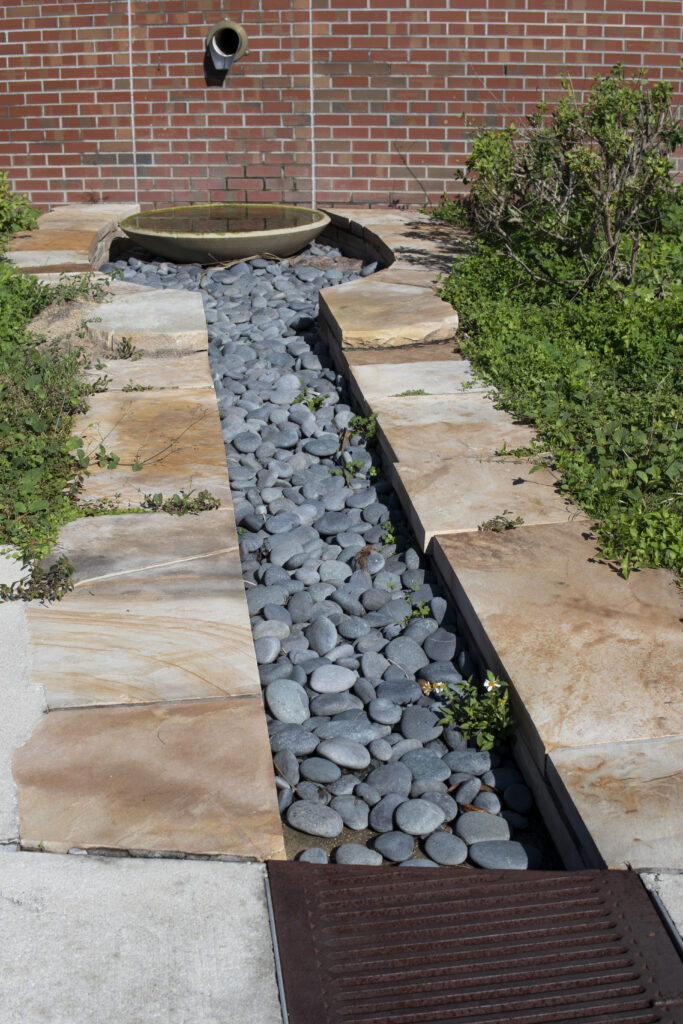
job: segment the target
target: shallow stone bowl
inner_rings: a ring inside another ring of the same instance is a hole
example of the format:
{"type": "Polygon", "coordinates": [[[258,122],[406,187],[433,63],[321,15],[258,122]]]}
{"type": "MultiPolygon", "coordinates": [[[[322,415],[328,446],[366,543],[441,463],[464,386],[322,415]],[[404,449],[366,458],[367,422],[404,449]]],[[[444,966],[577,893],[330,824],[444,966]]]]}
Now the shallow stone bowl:
{"type": "Polygon", "coordinates": [[[120,226],[128,237],[155,254],[177,262],[215,263],[257,255],[285,257],[300,251],[330,224],[330,218],[321,211],[290,205],[247,203],[228,203],[224,204],[204,204],[147,211],[129,216],[122,221],[120,226]]]}

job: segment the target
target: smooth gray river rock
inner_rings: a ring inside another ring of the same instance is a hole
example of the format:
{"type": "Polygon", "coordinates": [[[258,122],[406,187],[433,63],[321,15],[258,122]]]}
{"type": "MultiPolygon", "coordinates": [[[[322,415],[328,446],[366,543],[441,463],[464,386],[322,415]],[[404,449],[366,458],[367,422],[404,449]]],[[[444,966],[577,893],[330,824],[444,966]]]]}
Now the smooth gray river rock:
{"type": "Polygon", "coordinates": [[[354,770],[362,770],[370,764],[370,754],[364,745],[347,738],[338,737],[336,738],[326,739],[319,743],[316,751],[320,756],[328,759],[337,765],[354,770]]]}
{"type": "Polygon", "coordinates": [[[363,845],[354,843],[347,843],[338,847],[335,852],[335,862],[339,864],[370,866],[378,866],[382,864],[382,858],[381,854],[363,845]]]}
{"type": "Polygon", "coordinates": [[[357,672],[337,665],[326,665],[314,670],[310,679],[310,687],[318,693],[336,693],[349,690],[354,684],[358,676],[357,672]]]}
{"type": "Polygon", "coordinates": [[[501,817],[484,812],[466,811],[456,819],[455,828],[456,834],[469,845],[485,841],[506,840],[510,839],[510,827],[507,821],[501,817]]]}
{"type": "Polygon", "coordinates": [[[419,836],[429,834],[445,822],[444,812],[436,805],[420,799],[409,799],[398,806],[395,812],[394,819],[398,829],[410,835],[419,836]]]}
{"type": "Polygon", "coordinates": [[[456,866],[464,862],[468,855],[468,846],[457,836],[445,831],[437,831],[429,835],[424,844],[425,851],[430,859],[443,866],[456,866]]]}
{"type": "Polygon", "coordinates": [[[310,835],[318,836],[322,838],[335,838],[343,829],[343,821],[340,815],[328,806],[309,800],[299,800],[290,805],[286,813],[286,821],[292,828],[310,835]]]}
{"type": "Polygon", "coordinates": [[[301,725],[310,717],[309,698],[302,686],[293,680],[285,679],[280,679],[269,683],[265,690],[265,697],[266,703],[272,715],[281,722],[301,725]]]}

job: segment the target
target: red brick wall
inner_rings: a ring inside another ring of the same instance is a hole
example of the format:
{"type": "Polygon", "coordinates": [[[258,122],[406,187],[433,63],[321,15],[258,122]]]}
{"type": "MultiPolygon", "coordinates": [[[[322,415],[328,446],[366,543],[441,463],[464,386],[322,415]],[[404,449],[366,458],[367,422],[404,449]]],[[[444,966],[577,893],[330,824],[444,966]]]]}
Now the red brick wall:
{"type": "Polygon", "coordinates": [[[42,2],[4,0],[0,25],[0,169],[7,169],[13,186],[44,208],[65,202],[138,199],[144,206],[224,199],[311,202],[314,183],[317,203],[420,203],[451,187],[453,170],[461,163],[473,131],[462,115],[493,126],[518,119],[542,97],[551,102],[558,96],[560,78],[568,74],[578,90],[617,62],[676,81],[683,17],[680,0],[250,0],[241,11],[207,0],[65,0],[42,2]],[[251,50],[232,70],[222,87],[206,87],[202,68],[204,32],[228,10],[247,30],[251,50]],[[129,5],[132,25],[133,107],[129,69],[129,5]]]}

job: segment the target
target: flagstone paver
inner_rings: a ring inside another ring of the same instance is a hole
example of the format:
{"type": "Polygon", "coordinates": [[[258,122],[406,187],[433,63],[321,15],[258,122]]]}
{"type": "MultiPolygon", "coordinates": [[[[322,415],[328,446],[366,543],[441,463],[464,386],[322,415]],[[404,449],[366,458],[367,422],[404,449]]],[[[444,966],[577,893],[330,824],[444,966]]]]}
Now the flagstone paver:
{"type": "Polygon", "coordinates": [[[432,361],[436,362],[453,361],[462,361],[463,357],[452,342],[437,342],[418,346],[409,346],[393,349],[363,349],[347,350],[343,354],[346,367],[353,367],[378,364],[385,365],[432,361]]]}
{"type": "Polygon", "coordinates": [[[49,712],[14,758],[14,773],[17,784],[23,847],[64,853],[73,848],[179,852],[257,859],[283,858],[284,850],[262,700],[246,697],[227,700],[49,712]]]}
{"type": "Polygon", "coordinates": [[[504,445],[509,449],[517,449],[530,445],[535,433],[529,426],[519,423],[480,394],[467,392],[460,395],[435,395],[396,397],[373,400],[372,408],[378,417],[381,441],[389,459],[406,465],[422,466],[426,460],[442,460],[456,457],[485,458],[494,456],[504,445]]]}
{"type": "Polygon", "coordinates": [[[343,348],[380,348],[444,341],[455,338],[459,318],[450,305],[437,297],[430,288],[370,279],[355,281],[320,291],[320,317],[339,338],[343,348]]]}
{"type": "Polygon", "coordinates": [[[264,865],[168,860],[143,860],[89,856],[72,857],[23,853],[3,857],[0,873],[0,930],[6,938],[0,945],[2,1024],[166,1024],[282,1024],[265,891],[264,865]]]}
{"type": "Polygon", "coordinates": [[[135,292],[124,296],[116,295],[107,302],[99,305],[95,316],[86,323],[86,336],[91,341],[113,351],[126,339],[137,349],[148,355],[174,355],[206,349],[209,342],[201,297],[195,293],[155,289],[135,292]]]}
{"type": "Polygon", "coordinates": [[[125,217],[140,210],[138,204],[115,203],[99,204],[75,204],[41,215],[38,219],[37,230],[19,233],[10,240],[8,259],[20,269],[39,274],[45,270],[86,273],[98,267],[106,260],[111,242],[120,232],[118,224],[125,217]]]}
{"type": "Polygon", "coordinates": [[[683,706],[679,698],[683,643],[680,625],[683,604],[672,575],[665,570],[640,570],[625,580],[611,566],[601,561],[587,521],[522,528],[500,534],[437,535],[432,550],[437,566],[451,587],[467,595],[465,608],[469,627],[476,632],[480,647],[505,667],[540,737],[536,749],[541,767],[543,752],[555,749],[683,735],[683,706]]]}
{"type": "MultiPolygon", "coordinates": [[[[140,504],[145,494],[161,492],[165,498],[181,490],[198,492],[206,489],[223,504],[231,506],[231,498],[223,442],[214,393],[206,388],[185,388],[177,390],[166,390],[125,394],[119,392],[98,394],[90,398],[88,412],[75,419],[72,433],[83,438],[86,452],[93,456],[100,444],[120,458],[120,464],[114,469],[101,468],[93,463],[83,488],[83,498],[90,501],[113,500],[123,506],[140,504]],[[138,472],[131,469],[136,461],[142,467],[138,472]]],[[[135,363],[130,361],[130,373],[134,372],[135,363]]]]}
{"type": "Polygon", "coordinates": [[[85,372],[92,381],[107,377],[107,392],[121,391],[134,392],[136,387],[152,390],[205,388],[213,392],[208,356],[208,351],[204,351],[160,359],[153,356],[143,356],[137,360],[117,359],[109,359],[99,360],[85,372]]]}
{"type": "Polygon", "coordinates": [[[425,552],[434,535],[477,531],[482,524],[504,514],[509,520],[520,516],[526,525],[545,523],[564,523],[580,514],[558,491],[556,477],[547,469],[538,469],[531,461],[461,457],[439,460],[426,458],[416,464],[393,463],[390,473],[418,542],[425,552]]]}
{"type": "Polygon", "coordinates": [[[571,818],[575,831],[588,843],[592,843],[608,866],[632,868],[636,870],[664,868],[683,871],[683,815],[681,811],[681,798],[683,794],[683,735],[669,739],[655,739],[624,743],[606,742],[593,746],[552,750],[548,756],[548,774],[554,789],[563,799],[563,809],[571,818]]]}
{"type": "Polygon", "coordinates": [[[350,370],[356,384],[362,393],[366,402],[372,406],[374,401],[400,395],[407,390],[422,390],[429,395],[452,395],[475,392],[487,392],[491,390],[476,381],[472,373],[469,361],[448,359],[439,361],[384,363],[368,365],[360,365],[350,362],[350,370]]]}
{"type": "Polygon", "coordinates": [[[66,556],[74,567],[75,590],[58,603],[28,606],[27,614],[32,653],[31,680],[44,688],[48,708],[217,698],[261,694],[231,512],[226,509],[195,516],[143,515],[105,516],[76,521],[64,527],[51,557],[66,556]]]}

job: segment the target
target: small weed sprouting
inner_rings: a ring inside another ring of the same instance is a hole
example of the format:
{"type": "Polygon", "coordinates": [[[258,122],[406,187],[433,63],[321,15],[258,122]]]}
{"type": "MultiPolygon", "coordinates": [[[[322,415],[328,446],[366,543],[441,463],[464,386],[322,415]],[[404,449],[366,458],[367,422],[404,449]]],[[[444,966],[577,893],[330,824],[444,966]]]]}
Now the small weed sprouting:
{"type": "Polygon", "coordinates": [[[135,347],[130,336],[123,336],[116,346],[114,351],[113,358],[124,360],[129,359],[135,361],[141,358],[143,352],[135,347]]]}
{"type": "Polygon", "coordinates": [[[180,494],[176,493],[164,500],[162,492],[145,495],[141,507],[154,511],[162,511],[172,515],[198,514],[201,512],[215,509],[220,506],[220,502],[207,490],[200,491],[196,497],[192,497],[193,491],[186,492],[181,490],[180,494]]]}
{"type": "Polygon", "coordinates": [[[404,628],[414,619],[430,616],[430,606],[423,600],[419,600],[417,604],[412,608],[411,613],[402,620],[400,624],[404,628]]]}
{"type": "Polygon", "coordinates": [[[465,740],[473,740],[479,750],[489,750],[509,739],[513,733],[514,725],[511,712],[508,683],[496,676],[489,670],[482,685],[474,682],[472,677],[452,688],[444,683],[423,683],[422,688],[424,693],[444,698],[447,703],[443,710],[440,723],[457,727],[465,740]]]}
{"type": "Polygon", "coordinates": [[[104,375],[97,378],[89,384],[89,389],[91,394],[104,393],[107,389],[113,378],[104,375]]]}
{"type": "Polygon", "coordinates": [[[122,392],[142,392],[146,391],[153,390],[153,385],[147,385],[137,384],[131,379],[129,379],[128,383],[121,388],[122,392]]]}
{"type": "Polygon", "coordinates": [[[377,415],[373,413],[368,417],[364,417],[357,415],[353,416],[349,422],[348,429],[351,435],[359,435],[369,448],[375,447],[377,440],[377,415]]]}
{"type": "Polygon", "coordinates": [[[14,601],[18,600],[27,601],[36,599],[44,601],[60,600],[65,594],[73,589],[72,577],[74,569],[72,565],[66,557],[62,556],[45,571],[36,562],[32,562],[30,574],[24,579],[10,585],[0,584],[0,601],[14,601]]]}
{"type": "Polygon", "coordinates": [[[397,544],[397,538],[395,529],[391,522],[387,518],[381,525],[383,532],[381,538],[383,544],[386,545],[397,544]]]}
{"type": "Polygon", "coordinates": [[[409,389],[399,393],[389,396],[392,397],[402,397],[423,396],[429,394],[423,389],[409,389]]]}
{"type": "Polygon", "coordinates": [[[328,394],[319,394],[305,385],[303,390],[294,400],[293,404],[305,404],[312,413],[318,411],[323,405],[325,401],[329,396],[328,394]]]}
{"type": "Polygon", "coordinates": [[[502,513],[478,525],[478,531],[487,531],[499,533],[514,529],[524,523],[524,519],[520,516],[512,517],[512,512],[505,509],[502,513]]]}

